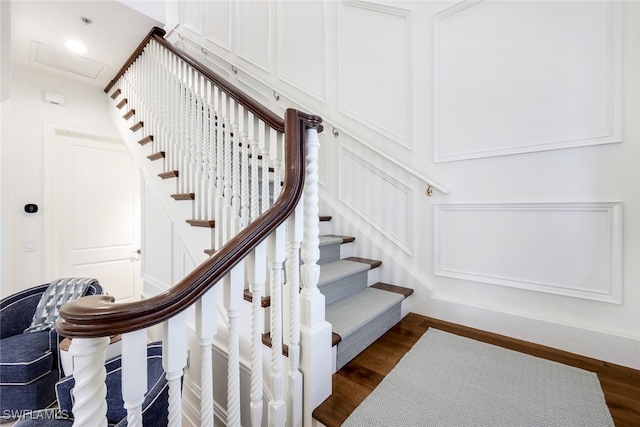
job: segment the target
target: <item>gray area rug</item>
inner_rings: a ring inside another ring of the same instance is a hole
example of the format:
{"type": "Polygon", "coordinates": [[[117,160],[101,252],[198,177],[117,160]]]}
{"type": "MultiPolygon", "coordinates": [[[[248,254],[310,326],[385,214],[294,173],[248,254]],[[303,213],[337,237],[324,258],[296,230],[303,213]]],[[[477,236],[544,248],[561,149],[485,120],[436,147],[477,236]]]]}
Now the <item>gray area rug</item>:
{"type": "Polygon", "coordinates": [[[597,375],[591,372],[505,349],[431,328],[424,335],[345,422],[342,426],[415,426],[434,427],[438,426],[457,427],[529,426],[534,427],[603,427],[614,426],[597,375]]]}

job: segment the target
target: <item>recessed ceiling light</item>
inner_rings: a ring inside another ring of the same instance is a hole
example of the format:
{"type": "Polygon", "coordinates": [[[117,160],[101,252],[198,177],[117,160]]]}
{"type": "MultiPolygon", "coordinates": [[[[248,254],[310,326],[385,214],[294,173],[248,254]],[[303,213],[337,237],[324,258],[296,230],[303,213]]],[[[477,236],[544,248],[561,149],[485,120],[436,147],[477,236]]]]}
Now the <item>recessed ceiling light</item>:
{"type": "Polygon", "coordinates": [[[76,53],[77,53],[81,54],[86,52],[87,50],[86,46],[81,42],[77,40],[68,40],[65,44],[68,49],[76,53]]]}

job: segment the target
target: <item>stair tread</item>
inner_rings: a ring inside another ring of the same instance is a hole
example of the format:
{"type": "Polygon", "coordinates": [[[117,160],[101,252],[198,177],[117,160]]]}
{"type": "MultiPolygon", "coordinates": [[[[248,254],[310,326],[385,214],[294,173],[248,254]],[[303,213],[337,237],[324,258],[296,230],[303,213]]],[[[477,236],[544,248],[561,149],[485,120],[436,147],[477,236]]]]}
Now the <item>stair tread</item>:
{"type": "Polygon", "coordinates": [[[119,88],[117,89],[112,93],[111,98],[115,100],[121,93],[121,91],[119,88]]]}
{"type": "Polygon", "coordinates": [[[380,282],[370,286],[374,288],[391,292],[397,293],[404,296],[404,298],[407,298],[414,293],[414,289],[399,286],[380,282]]]}
{"type": "MultiPolygon", "coordinates": [[[[245,289],[243,295],[244,300],[249,302],[253,302],[253,295],[250,289],[245,289]]],[[[270,296],[262,296],[261,299],[261,307],[265,308],[270,306],[270,296]]]]}
{"type": "Polygon", "coordinates": [[[341,259],[341,260],[332,261],[322,264],[318,286],[320,288],[326,285],[349,276],[365,271],[370,270],[370,265],[368,264],[341,259]]]}
{"type": "Polygon", "coordinates": [[[186,220],[186,222],[192,226],[198,227],[213,228],[215,227],[215,221],[213,220],[196,220],[192,219],[190,220],[186,220]]]}
{"type": "Polygon", "coordinates": [[[342,241],[342,243],[350,243],[354,241],[355,241],[355,237],[351,236],[347,236],[330,234],[328,235],[320,236],[320,240],[321,239],[324,237],[328,237],[341,239],[342,241]]]}
{"type": "Polygon", "coordinates": [[[399,294],[369,287],[367,287],[345,297],[331,304],[327,305],[325,319],[332,324],[333,332],[337,334],[343,339],[357,331],[362,326],[370,322],[384,312],[402,301],[405,298],[399,294]],[[354,311],[354,307],[359,308],[354,311]]]}
{"type": "Polygon", "coordinates": [[[153,141],[153,135],[149,135],[143,138],[138,141],[138,144],[143,145],[147,144],[148,143],[153,141]]]}
{"type": "Polygon", "coordinates": [[[349,261],[362,263],[370,265],[371,269],[379,267],[382,263],[382,262],[378,260],[374,260],[360,257],[347,257],[349,258],[344,258],[344,260],[349,261]]]}
{"type": "Polygon", "coordinates": [[[331,221],[332,217],[330,216],[323,215],[319,216],[319,221],[323,222],[327,221],[331,221]]]}
{"type": "Polygon", "coordinates": [[[195,198],[195,193],[178,193],[176,194],[172,194],[171,196],[174,200],[178,201],[183,200],[194,200],[195,198]]]}
{"type": "Polygon", "coordinates": [[[159,151],[161,152],[154,153],[146,157],[150,160],[153,161],[158,160],[162,158],[165,158],[165,152],[163,151],[159,151]]]}
{"type": "Polygon", "coordinates": [[[162,178],[163,179],[174,178],[179,176],[179,172],[176,170],[172,171],[169,171],[158,174],[158,176],[162,178]]]}

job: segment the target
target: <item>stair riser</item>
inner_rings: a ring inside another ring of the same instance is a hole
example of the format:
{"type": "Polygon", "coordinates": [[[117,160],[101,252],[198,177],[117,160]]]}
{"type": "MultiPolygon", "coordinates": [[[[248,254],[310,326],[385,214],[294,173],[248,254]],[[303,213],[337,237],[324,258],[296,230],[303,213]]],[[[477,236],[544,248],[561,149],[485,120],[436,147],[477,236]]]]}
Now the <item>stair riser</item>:
{"type": "Polygon", "coordinates": [[[375,322],[370,322],[365,325],[354,333],[343,339],[337,346],[336,368],[339,370],[347,363],[401,320],[401,302],[399,302],[387,310],[381,316],[377,317],[375,322]]]}
{"type": "Polygon", "coordinates": [[[343,278],[319,287],[320,292],[325,296],[325,303],[328,305],[367,286],[368,274],[369,271],[365,271],[343,278]]]}

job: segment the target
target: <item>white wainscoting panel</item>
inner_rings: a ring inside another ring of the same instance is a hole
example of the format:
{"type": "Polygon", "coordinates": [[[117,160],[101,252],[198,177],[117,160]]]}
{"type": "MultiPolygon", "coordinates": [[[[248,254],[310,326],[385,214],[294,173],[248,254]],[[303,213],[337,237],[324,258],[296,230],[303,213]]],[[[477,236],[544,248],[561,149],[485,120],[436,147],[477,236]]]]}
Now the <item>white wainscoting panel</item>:
{"type": "Polygon", "coordinates": [[[270,6],[268,1],[256,0],[244,0],[235,3],[236,13],[236,29],[237,33],[236,42],[236,52],[237,56],[262,69],[269,72],[270,58],[270,6]]]}
{"type": "Polygon", "coordinates": [[[326,92],[326,33],[325,26],[326,6],[324,2],[318,1],[296,2],[278,2],[278,78],[324,103],[325,102],[326,92]],[[300,17],[308,17],[308,19],[300,19],[300,17]]]}
{"type": "Polygon", "coordinates": [[[153,283],[156,287],[164,290],[169,288],[173,283],[172,253],[173,243],[173,224],[170,217],[147,182],[143,179],[142,190],[142,238],[141,269],[146,288],[146,282],[153,283]]]}
{"type": "Polygon", "coordinates": [[[479,204],[457,205],[440,204],[434,206],[434,275],[447,277],[613,303],[622,303],[622,202],[602,203],[589,203],[493,204],[479,204]]]}
{"type": "Polygon", "coordinates": [[[206,39],[229,51],[231,50],[231,38],[232,8],[229,0],[219,0],[215,1],[207,1],[205,4],[205,32],[206,39]]]}
{"type": "Polygon", "coordinates": [[[411,133],[410,124],[412,119],[411,84],[411,11],[399,8],[359,1],[343,1],[339,7],[338,46],[339,82],[339,111],[349,117],[373,129],[393,141],[411,150],[411,133]]]}
{"type": "Polygon", "coordinates": [[[620,142],[622,135],[622,2],[610,1],[549,2],[474,1],[462,2],[435,15],[434,26],[434,139],[435,161],[450,161],[620,142]]]}
{"type": "Polygon", "coordinates": [[[181,6],[181,19],[180,21],[183,27],[188,29],[201,36],[203,33],[203,4],[202,0],[189,0],[187,1],[182,1],[181,6]]]}
{"type": "Polygon", "coordinates": [[[341,146],[339,152],[339,199],[400,248],[409,255],[412,255],[414,227],[413,222],[413,193],[411,189],[345,147],[341,146]]]}

